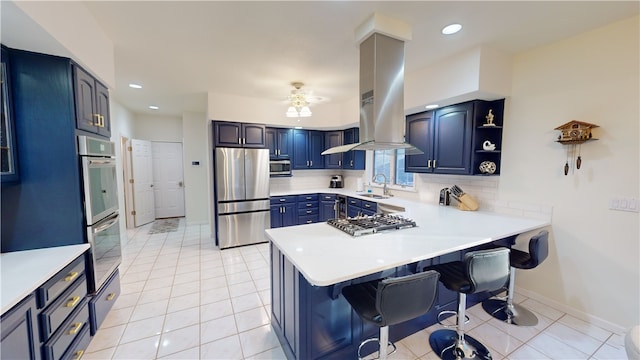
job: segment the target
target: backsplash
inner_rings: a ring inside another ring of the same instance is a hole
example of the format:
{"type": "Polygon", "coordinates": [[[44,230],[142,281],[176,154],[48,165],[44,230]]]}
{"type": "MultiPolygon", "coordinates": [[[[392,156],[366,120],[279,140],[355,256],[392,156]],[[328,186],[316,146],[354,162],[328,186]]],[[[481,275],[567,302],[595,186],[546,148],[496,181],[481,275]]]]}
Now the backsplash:
{"type": "MultiPolygon", "coordinates": [[[[394,196],[409,199],[418,199],[422,202],[434,204],[438,204],[440,189],[457,185],[480,202],[480,210],[489,211],[507,215],[522,216],[539,219],[551,219],[553,206],[549,205],[506,200],[499,197],[499,176],[475,176],[420,174],[415,174],[416,191],[405,191],[394,189],[390,190],[394,196]]],[[[366,186],[370,179],[365,179],[365,171],[313,170],[294,170],[292,177],[276,178],[270,178],[271,192],[294,190],[300,190],[329,188],[329,181],[332,175],[343,174],[344,188],[356,190],[357,179],[362,178],[366,186]]],[[[379,188],[374,192],[382,192],[379,188]]]]}

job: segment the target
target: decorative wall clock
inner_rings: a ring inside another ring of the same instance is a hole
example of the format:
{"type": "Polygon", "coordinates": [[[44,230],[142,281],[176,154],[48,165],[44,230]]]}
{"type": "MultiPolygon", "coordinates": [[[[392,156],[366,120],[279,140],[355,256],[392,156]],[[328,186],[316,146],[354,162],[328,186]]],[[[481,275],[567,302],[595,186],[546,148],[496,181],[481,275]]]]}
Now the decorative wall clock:
{"type": "Polygon", "coordinates": [[[564,166],[564,174],[568,175],[570,167],[569,162],[573,164],[575,158],[575,163],[576,169],[580,169],[582,163],[581,154],[581,144],[590,140],[598,140],[593,138],[592,129],[600,126],[582,121],[573,120],[565,124],[556,127],[555,130],[560,130],[561,133],[558,137],[557,142],[566,145],[570,145],[567,149],[567,160],[564,166]],[[576,145],[577,147],[577,160],[576,157],[576,145]]]}

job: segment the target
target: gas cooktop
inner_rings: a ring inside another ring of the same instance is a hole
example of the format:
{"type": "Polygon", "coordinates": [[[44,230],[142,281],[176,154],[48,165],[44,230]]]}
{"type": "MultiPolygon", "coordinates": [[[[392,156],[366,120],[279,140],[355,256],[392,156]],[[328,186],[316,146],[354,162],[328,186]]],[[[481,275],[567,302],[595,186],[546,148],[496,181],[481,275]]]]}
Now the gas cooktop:
{"type": "Polygon", "coordinates": [[[376,233],[377,232],[391,230],[396,230],[415,227],[416,223],[411,219],[397,215],[383,214],[376,214],[372,216],[361,216],[352,218],[338,219],[331,219],[327,221],[328,224],[352,236],[358,236],[376,233]]]}

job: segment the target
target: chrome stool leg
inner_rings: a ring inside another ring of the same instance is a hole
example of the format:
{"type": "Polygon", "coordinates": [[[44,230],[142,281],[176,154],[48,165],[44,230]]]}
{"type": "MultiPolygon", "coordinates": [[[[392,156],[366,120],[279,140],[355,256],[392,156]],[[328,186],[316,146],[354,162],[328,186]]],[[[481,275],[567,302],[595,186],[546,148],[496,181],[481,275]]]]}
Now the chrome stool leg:
{"type": "Polygon", "coordinates": [[[527,309],[513,302],[515,284],[515,268],[511,266],[510,272],[508,292],[506,301],[497,299],[489,299],[483,302],[482,306],[484,310],[495,318],[510,324],[521,326],[535,326],[538,322],[537,316],[527,309]]]}
{"type": "Polygon", "coordinates": [[[362,347],[368,343],[376,341],[379,344],[378,357],[372,359],[386,360],[388,355],[390,355],[396,352],[397,348],[395,344],[388,341],[388,326],[380,328],[379,338],[370,338],[364,341],[359,345],[358,350],[358,359],[362,360],[361,351],[362,347]],[[392,351],[387,352],[389,346],[392,346],[392,351]],[[386,343],[386,346],[381,345],[386,343]]]}

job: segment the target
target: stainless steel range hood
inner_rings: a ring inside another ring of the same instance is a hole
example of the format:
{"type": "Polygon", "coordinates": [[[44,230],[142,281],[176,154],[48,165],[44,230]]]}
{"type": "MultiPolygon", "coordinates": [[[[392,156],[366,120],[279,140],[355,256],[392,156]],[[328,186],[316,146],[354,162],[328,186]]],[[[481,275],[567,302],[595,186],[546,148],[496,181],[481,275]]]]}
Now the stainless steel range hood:
{"type": "Polygon", "coordinates": [[[404,41],[396,39],[380,33],[375,32],[360,44],[360,124],[359,131],[360,143],[338,146],[325,150],[322,155],[345,152],[352,150],[380,150],[405,149],[405,154],[420,154],[424,153],[404,140],[405,123],[404,108],[404,41]]]}

